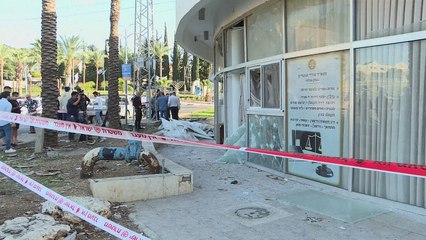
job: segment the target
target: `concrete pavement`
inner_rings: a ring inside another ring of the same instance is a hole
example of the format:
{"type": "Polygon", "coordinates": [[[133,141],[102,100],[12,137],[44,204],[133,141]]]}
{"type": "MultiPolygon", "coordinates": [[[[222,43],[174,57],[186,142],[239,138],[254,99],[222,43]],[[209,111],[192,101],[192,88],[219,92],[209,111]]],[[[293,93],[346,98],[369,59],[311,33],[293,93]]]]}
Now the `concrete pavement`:
{"type": "Polygon", "coordinates": [[[193,171],[194,177],[194,193],[161,199],[136,202],[130,204],[130,217],[151,239],[163,239],[167,240],[178,239],[198,240],[203,239],[312,239],[397,239],[405,240],[426,239],[426,210],[410,206],[346,191],[291,176],[279,177],[246,165],[223,164],[214,162],[224,153],[220,150],[175,146],[162,146],[157,149],[162,155],[193,171]],[[345,199],[356,200],[374,209],[384,210],[381,214],[355,222],[345,222],[326,215],[311,211],[285,202],[285,197],[304,191],[326,193],[339,199],[345,199]]]}

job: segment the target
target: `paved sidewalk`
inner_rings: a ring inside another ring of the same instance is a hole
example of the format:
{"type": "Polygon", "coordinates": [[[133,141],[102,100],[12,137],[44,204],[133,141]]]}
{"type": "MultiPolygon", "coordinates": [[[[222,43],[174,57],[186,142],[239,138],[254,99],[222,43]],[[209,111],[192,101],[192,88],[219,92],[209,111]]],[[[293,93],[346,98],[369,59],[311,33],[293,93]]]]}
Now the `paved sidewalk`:
{"type": "Polygon", "coordinates": [[[190,194],[161,199],[129,203],[130,217],[151,239],[178,240],[223,239],[235,240],[266,239],[398,239],[404,240],[426,239],[426,210],[377,198],[370,197],[315,183],[291,176],[279,177],[246,165],[224,164],[214,162],[222,155],[224,151],[218,150],[168,145],[158,148],[159,153],[194,172],[194,192],[190,194]],[[387,212],[371,218],[353,223],[345,222],[291,205],[282,201],[282,197],[306,190],[322,192],[351,199],[357,199],[374,207],[387,210],[387,212]],[[230,183],[237,180],[237,184],[230,183]]]}

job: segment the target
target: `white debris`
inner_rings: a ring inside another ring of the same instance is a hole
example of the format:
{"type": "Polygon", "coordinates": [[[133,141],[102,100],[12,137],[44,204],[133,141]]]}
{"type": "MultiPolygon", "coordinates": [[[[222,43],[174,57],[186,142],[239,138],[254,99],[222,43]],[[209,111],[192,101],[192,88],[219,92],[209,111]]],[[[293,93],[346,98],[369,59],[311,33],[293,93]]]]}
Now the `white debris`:
{"type": "Polygon", "coordinates": [[[3,225],[0,225],[0,239],[10,239],[33,240],[38,240],[57,239],[64,236],[67,236],[67,233],[72,229],[67,225],[61,224],[53,219],[53,217],[41,214],[36,214],[31,217],[19,217],[12,220],[6,220],[3,225]]]}
{"type": "Polygon", "coordinates": [[[186,139],[191,140],[206,139],[210,140],[214,138],[214,131],[213,133],[214,128],[212,125],[195,122],[184,121],[171,119],[168,121],[162,118],[162,124],[159,128],[164,136],[168,137],[186,139]]]}
{"type": "MultiPolygon", "coordinates": [[[[110,210],[111,204],[107,201],[102,200],[91,197],[79,197],[71,196],[67,198],[81,206],[104,217],[109,218],[113,215],[110,210]]],[[[78,223],[82,221],[81,219],[68,212],[64,212],[54,204],[47,201],[42,204],[42,213],[47,213],[53,216],[57,217],[62,218],[67,221],[73,223],[78,223]]]]}
{"type": "MultiPolygon", "coordinates": [[[[229,145],[237,146],[241,146],[243,147],[247,146],[246,128],[246,124],[242,124],[234,133],[225,140],[224,144],[229,145]]],[[[245,162],[246,158],[246,153],[244,152],[233,150],[228,150],[224,155],[217,160],[217,162],[224,163],[235,163],[242,164],[245,162]]]]}

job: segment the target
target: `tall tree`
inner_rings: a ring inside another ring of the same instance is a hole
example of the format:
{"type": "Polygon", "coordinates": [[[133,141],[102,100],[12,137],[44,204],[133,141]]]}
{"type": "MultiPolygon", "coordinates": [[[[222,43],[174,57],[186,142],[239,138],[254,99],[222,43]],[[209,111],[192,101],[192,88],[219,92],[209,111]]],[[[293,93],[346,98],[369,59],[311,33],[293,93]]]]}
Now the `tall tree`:
{"type": "Polygon", "coordinates": [[[41,41],[42,40],[38,39],[33,43],[30,44],[33,46],[30,51],[29,56],[37,65],[41,66],[42,57],[41,56],[41,41]]]}
{"type": "Polygon", "coordinates": [[[173,82],[178,82],[180,78],[179,77],[180,60],[180,56],[179,47],[176,40],[174,42],[173,52],[172,61],[173,70],[172,68],[173,73],[172,71],[173,78],[173,82]]]}
{"type": "Polygon", "coordinates": [[[201,80],[209,79],[209,77],[211,73],[211,64],[208,62],[202,59],[199,59],[199,66],[200,64],[199,72],[199,76],[201,80]]]}
{"type": "Polygon", "coordinates": [[[2,44],[0,44],[0,88],[2,92],[4,85],[4,67],[6,59],[8,59],[10,55],[10,50],[6,45],[2,44]]]}
{"type": "Polygon", "coordinates": [[[154,43],[153,50],[153,54],[158,58],[159,68],[158,70],[160,75],[159,76],[160,79],[162,79],[163,61],[163,56],[169,52],[169,48],[163,43],[159,41],[157,41],[154,43]]]}
{"type": "MultiPolygon", "coordinates": [[[[42,0],[42,24],[41,37],[42,61],[41,65],[42,83],[42,91],[43,117],[53,118],[57,118],[56,108],[57,110],[57,96],[58,92],[57,85],[57,78],[56,80],[58,66],[57,65],[57,49],[56,28],[57,30],[56,0],[42,0]]],[[[57,145],[57,131],[46,130],[45,132],[44,141],[45,145],[51,147],[57,145]]]]}
{"type": "Polygon", "coordinates": [[[191,82],[195,81],[196,80],[200,79],[199,74],[199,58],[197,56],[193,56],[192,60],[191,71],[191,82]]]}
{"type": "MultiPolygon", "coordinates": [[[[96,70],[96,90],[98,90],[100,85],[99,84],[99,68],[102,67],[103,69],[104,65],[104,59],[106,56],[104,53],[104,51],[94,50],[96,51],[91,52],[91,59],[94,64],[95,64],[96,70]]],[[[104,69],[103,70],[104,72],[104,69]]]]}
{"type": "Polygon", "coordinates": [[[119,105],[118,86],[118,79],[120,75],[120,71],[119,46],[119,34],[118,27],[120,15],[120,0],[111,0],[110,26],[109,49],[109,56],[108,67],[109,71],[108,86],[108,111],[109,127],[117,129],[120,127],[119,105]]]}
{"type": "Polygon", "coordinates": [[[12,60],[13,61],[16,71],[16,86],[13,91],[17,91],[21,96],[22,90],[22,80],[25,64],[25,63],[27,59],[27,51],[24,49],[16,49],[13,51],[12,60]]]}
{"type": "Polygon", "coordinates": [[[71,37],[61,37],[61,41],[62,49],[63,50],[66,61],[66,80],[64,85],[69,86],[71,82],[73,65],[74,65],[74,60],[77,53],[80,49],[81,45],[81,41],[79,37],[77,36],[73,36],[71,37]]]}
{"type": "MultiPolygon", "coordinates": [[[[170,77],[170,61],[169,52],[163,56],[163,70],[162,75],[166,77],[168,80],[170,77]]],[[[167,27],[165,22],[164,27],[164,45],[169,48],[168,42],[167,27]]]]}
{"type": "Polygon", "coordinates": [[[182,59],[181,70],[181,79],[183,79],[184,83],[184,91],[187,91],[188,87],[188,78],[190,73],[188,68],[188,64],[189,56],[187,51],[185,50],[184,50],[182,59]]]}

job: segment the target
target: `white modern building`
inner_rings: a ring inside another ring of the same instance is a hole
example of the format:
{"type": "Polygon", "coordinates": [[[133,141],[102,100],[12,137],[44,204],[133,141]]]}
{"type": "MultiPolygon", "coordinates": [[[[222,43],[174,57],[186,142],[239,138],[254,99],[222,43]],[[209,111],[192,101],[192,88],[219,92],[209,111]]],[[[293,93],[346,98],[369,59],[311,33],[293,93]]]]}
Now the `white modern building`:
{"type": "MultiPolygon", "coordinates": [[[[214,72],[217,140],[229,138],[240,126],[245,126],[247,146],[259,148],[394,162],[412,163],[426,165],[426,0],[198,0],[177,0],[177,15],[178,25],[176,36],[178,43],[190,52],[214,63],[214,72]]],[[[310,163],[253,154],[249,154],[246,161],[269,171],[291,174],[352,191],[426,208],[426,188],[425,179],[385,173],[310,163]]]]}

